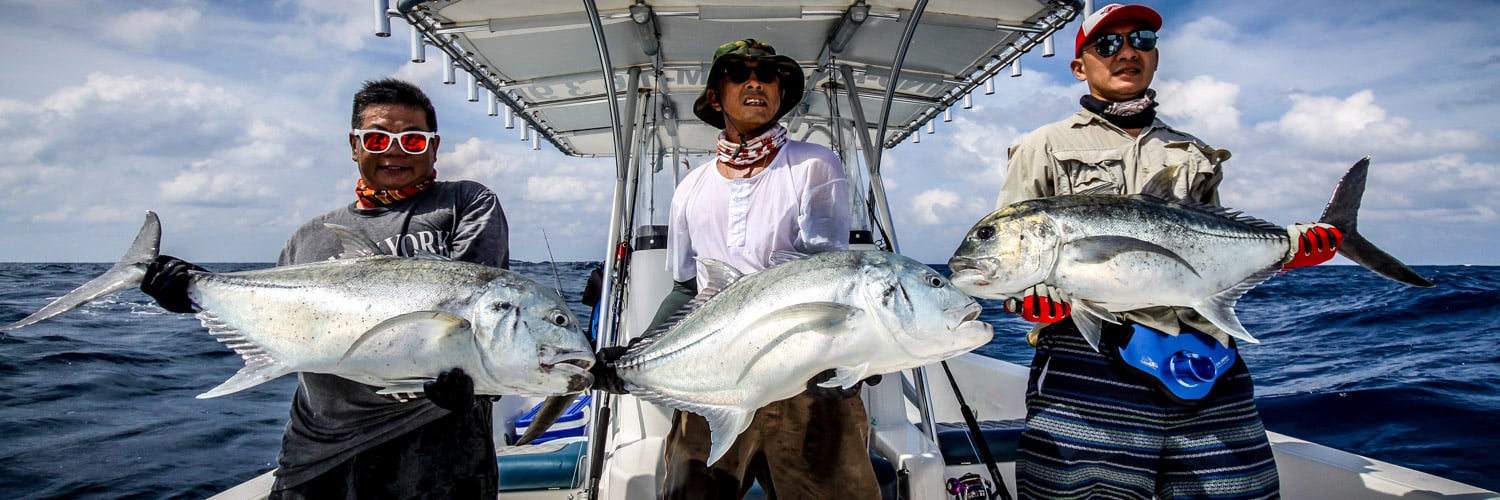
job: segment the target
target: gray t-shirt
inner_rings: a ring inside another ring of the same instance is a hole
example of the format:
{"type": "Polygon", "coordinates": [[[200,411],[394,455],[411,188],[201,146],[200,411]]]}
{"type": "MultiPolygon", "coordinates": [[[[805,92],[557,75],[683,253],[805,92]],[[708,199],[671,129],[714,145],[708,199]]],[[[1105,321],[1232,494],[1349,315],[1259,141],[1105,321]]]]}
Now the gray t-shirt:
{"type": "MultiPolygon", "coordinates": [[[[508,269],[508,223],[494,193],[475,181],[438,182],[420,194],[383,208],[359,209],[353,204],[327,213],[304,224],[285,245],[277,265],[303,264],[336,258],[342,249],[335,235],[323,225],[327,222],[344,226],[373,240],[383,252],[399,255],[431,254],[508,269]]],[[[319,476],[364,451],[414,431],[450,413],[422,398],[405,401],[376,393],[377,388],[327,374],[301,373],[278,461],[276,489],[295,486],[319,476]]],[[[416,434],[412,449],[440,448],[449,452],[421,458],[424,463],[408,465],[424,472],[460,477],[493,474],[494,465],[489,399],[481,398],[468,418],[454,419],[471,428],[416,434]],[[433,439],[452,440],[448,443],[419,442],[433,439]]]]}

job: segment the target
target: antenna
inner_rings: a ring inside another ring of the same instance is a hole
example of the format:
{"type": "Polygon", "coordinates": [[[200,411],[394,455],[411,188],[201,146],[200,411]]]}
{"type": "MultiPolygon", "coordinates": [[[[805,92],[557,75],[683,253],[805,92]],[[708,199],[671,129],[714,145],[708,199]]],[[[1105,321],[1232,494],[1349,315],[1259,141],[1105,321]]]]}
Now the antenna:
{"type": "Polygon", "coordinates": [[[542,232],[549,255],[549,261],[554,272],[554,276],[557,282],[557,291],[560,296],[563,296],[562,285],[559,272],[557,268],[555,258],[550,247],[550,242],[547,237],[544,228],[542,232]]]}

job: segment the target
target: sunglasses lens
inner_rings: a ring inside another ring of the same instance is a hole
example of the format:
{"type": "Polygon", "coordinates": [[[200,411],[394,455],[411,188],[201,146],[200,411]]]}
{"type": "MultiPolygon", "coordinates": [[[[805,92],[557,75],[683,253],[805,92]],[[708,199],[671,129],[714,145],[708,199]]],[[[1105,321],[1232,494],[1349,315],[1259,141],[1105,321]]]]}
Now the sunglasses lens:
{"type": "Polygon", "coordinates": [[[1123,44],[1123,37],[1116,34],[1107,34],[1096,40],[1095,47],[1100,56],[1104,57],[1108,57],[1112,56],[1119,51],[1123,44]]]}
{"type": "Polygon", "coordinates": [[[1135,31],[1129,35],[1130,41],[1132,46],[1140,50],[1147,51],[1152,50],[1156,47],[1157,41],[1157,34],[1153,31],[1147,30],[1135,31]]]}
{"type": "Polygon", "coordinates": [[[742,83],[748,80],[751,70],[751,69],[742,65],[732,64],[725,67],[725,76],[730,79],[733,83],[742,83]]]}
{"type": "Polygon", "coordinates": [[[400,134],[400,143],[403,150],[411,154],[418,154],[426,151],[428,146],[428,137],[422,134],[411,132],[400,134]]]}
{"type": "Polygon", "coordinates": [[[779,69],[774,65],[768,64],[764,64],[755,68],[756,78],[763,83],[769,83],[777,81],[779,79],[780,73],[779,69]]]}
{"type": "Polygon", "coordinates": [[[736,64],[725,66],[725,76],[730,79],[734,84],[743,83],[749,79],[752,72],[760,83],[769,83],[777,81],[780,76],[780,69],[774,65],[768,64],[763,64],[752,68],[744,65],[736,64]]]}
{"type": "Polygon", "coordinates": [[[382,132],[368,131],[362,134],[361,138],[363,146],[368,152],[375,153],[380,153],[386,151],[391,145],[391,136],[382,132]]]}

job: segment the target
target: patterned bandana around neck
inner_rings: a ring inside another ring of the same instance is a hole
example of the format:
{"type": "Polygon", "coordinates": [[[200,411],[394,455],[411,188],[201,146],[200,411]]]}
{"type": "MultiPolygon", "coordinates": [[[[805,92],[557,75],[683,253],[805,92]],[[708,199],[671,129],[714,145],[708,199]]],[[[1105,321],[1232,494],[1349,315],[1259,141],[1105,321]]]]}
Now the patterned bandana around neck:
{"type": "Polygon", "coordinates": [[[1145,128],[1155,120],[1157,103],[1154,99],[1157,93],[1152,89],[1147,89],[1141,97],[1127,101],[1119,102],[1114,102],[1102,100],[1086,94],[1080,99],[1080,103],[1083,107],[1100,115],[1107,121],[1122,128],[1129,129],[1145,128]]]}
{"type": "Polygon", "coordinates": [[[718,160],[729,165],[738,166],[752,165],[777,151],[786,141],[786,129],[779,123],[756,137],[746,140],[741,134],[741,142],[733,142],[728,139],[725,132],[721,132],[718,141],[718,160]]]}
{"type": "Polygon", "coordinates": [[[355,192],[358,198],[356,203],[358,209],[370,209],[392,204],[400,200],[408,198],[427,189],[435,183],[437,171],[433,170],[430,176],[425,180],[409,187],[396,190],[389,190],[377,189],[369,187],[363,178],[359,179],[355,192]]]}

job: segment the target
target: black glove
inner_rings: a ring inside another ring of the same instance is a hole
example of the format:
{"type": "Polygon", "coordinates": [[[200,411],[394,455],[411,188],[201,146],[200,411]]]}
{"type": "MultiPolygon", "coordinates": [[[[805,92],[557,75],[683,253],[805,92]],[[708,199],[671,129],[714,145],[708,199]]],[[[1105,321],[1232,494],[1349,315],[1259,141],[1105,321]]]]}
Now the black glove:
{"type": "Polygon", "coordinates": [[[454,368],[440,373],[435,380],[424,383],[423,390],[428,400],[440,407],[455,413],[465,413],[471,410],[475,404],[475,400],[473,379],[460,368],[454,368]]]}
{"type": "Polygon", "coordinates": [[[187,294],[187,288],[190,281],[189,271],[207,271],[204,268],[168,255],[160,255],[148,265],[140,289],[155,300],[159,306],[168,311],[178,313],[193,313],[197,311],[187,294]]]}
{"type": "Polygon", "coordinates": [[[877,385],[882,379],[882,375],[874,375],[863,380],[846,389],[837,386],[833,387],[821,387],[820,383],[833,379],[836,373],[832,368],[820,373],[807,382],[807,391],[817,397],[828,400],[841,400],[859,395],[860,384],[877,385]]]}
{"type": "Polygon", "coordinates": [[[622,346],[611,346],[600,349],[596,354],[596,363],[589,369],[594,378],[593,389],[613,394],[629,394],[624,385],[624,381],[620,379],[615,368],[614,363],[626,353],[628,347],[622,346]]]}

